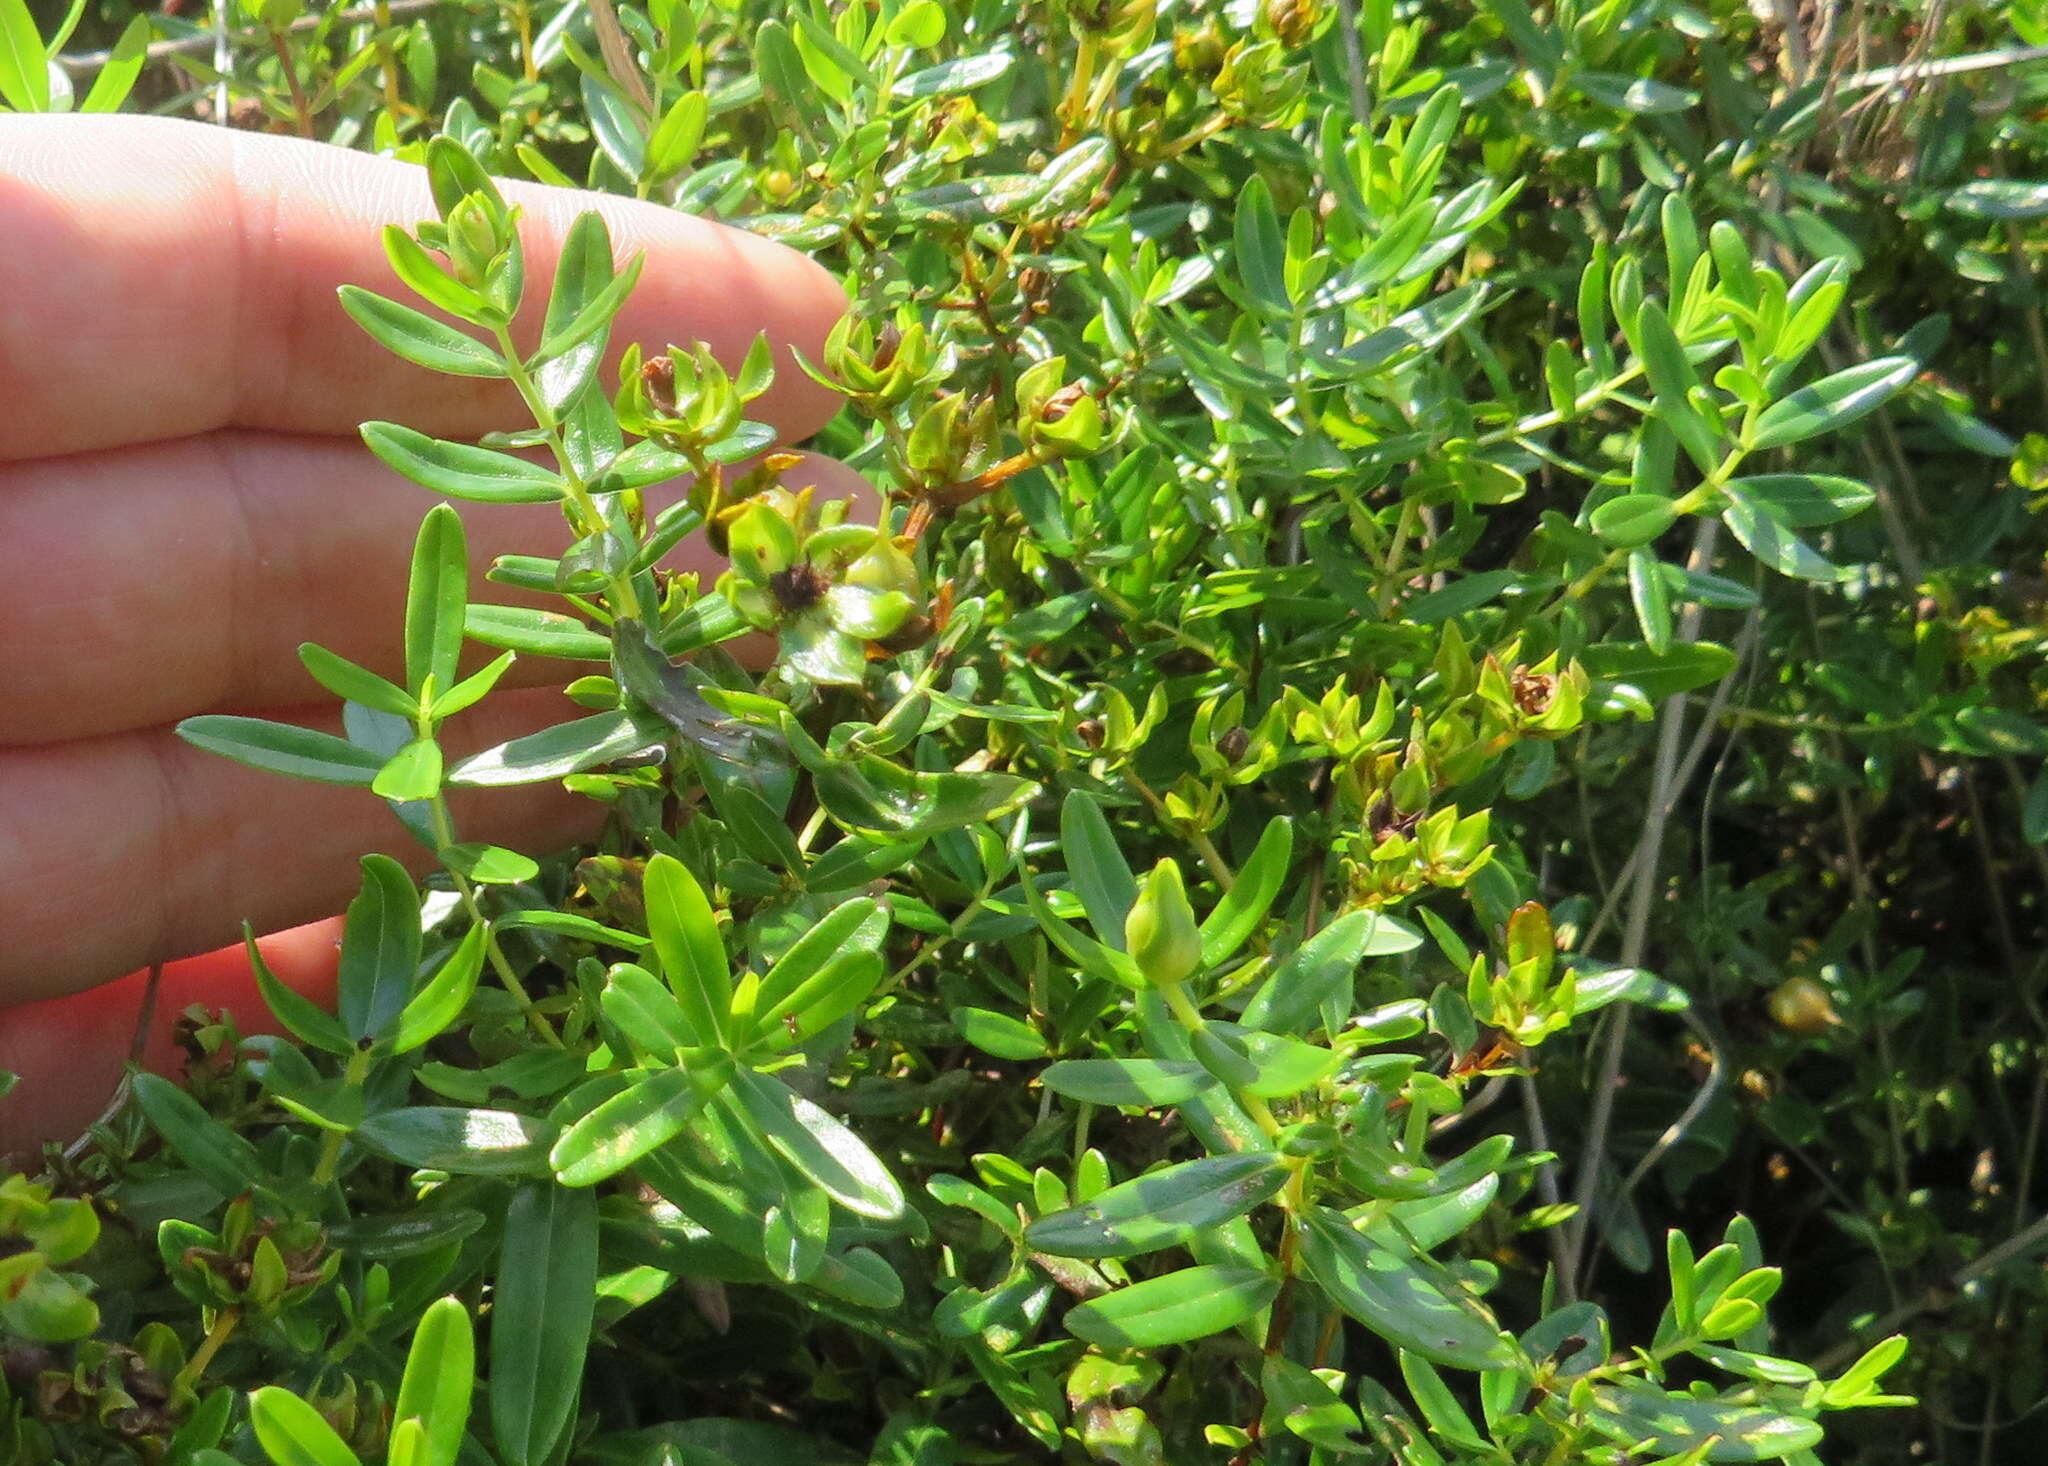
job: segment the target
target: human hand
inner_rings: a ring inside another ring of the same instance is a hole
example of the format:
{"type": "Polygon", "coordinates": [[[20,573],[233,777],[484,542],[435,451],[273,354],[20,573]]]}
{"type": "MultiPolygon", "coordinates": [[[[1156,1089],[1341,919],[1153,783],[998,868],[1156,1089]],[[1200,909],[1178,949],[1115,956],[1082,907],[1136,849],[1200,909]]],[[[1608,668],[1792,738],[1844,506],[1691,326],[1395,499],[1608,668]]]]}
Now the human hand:
{"type": "MultiPolygon", "coordinates": [[[[434,375],[394,359],[342,314],[334,289],[348,282],[395,294],[378,231],[433,214],[423,170],[335,148],[160,118],[18,115],[0,125],[0,662],[0,1005],[45,998],[231,941],[243,919],[269,931],[337,911],[355,887],[358,855],[379,848],[421,867],[430,861],[365,792],[278,780],[188,747],[172,731],[179,718],[208,711],[255,711],[333,730],[339,709],[317,703],[295,649],[308,639],[396,675],[411,532],[431,498],[376,463],[355,435],[359,420],[388,417],[448,438],[521,425],[519,402],[506,384],[434,375]]],[[[705,340],[732,366],[760,330],[813,356],[845,302],[830,275],[784,247],[653,205],[507,182],[507,200],[522,207],[529,279],[547,280],[559,239],[579,211],[605,214],[621,259],[645,250],[648,264],[612,343],[705,340]]],[[[543,787],[455,801],[464,837],[536,849],[573,842],[595,819],[589,803],[543,787]]],[[[558,552],[567,532],[553,505],[464,506],[477,581],[494,554],[558,552]]],[[[834,409],[830,395],[788,364],[754,410],[789,440],[814,432],[834,409]]],[[[495,697],[454,741],[485,745],[562,717],[558,694],[536,687],[495,697]]],[[[18,1065],[50,1050],[34,1038],[64,1008],[40,1004],[35,1018],[0,1016],[0,1033],[18,1065]]],[[[833,495],[853,488],[850,471],[819,459],[813,476],[833,495]]],[[[549,667],[517,666],[507,683],[550,681],[549,667]]],[[[89,1119],[105,1094],[81,1095],[66,1118],[89,1119]]],[[[701,544],[677,553],[682,568],[713,566],[701,544]]],[[[317,948],[293,970],[318,985],[317,948]]]]}

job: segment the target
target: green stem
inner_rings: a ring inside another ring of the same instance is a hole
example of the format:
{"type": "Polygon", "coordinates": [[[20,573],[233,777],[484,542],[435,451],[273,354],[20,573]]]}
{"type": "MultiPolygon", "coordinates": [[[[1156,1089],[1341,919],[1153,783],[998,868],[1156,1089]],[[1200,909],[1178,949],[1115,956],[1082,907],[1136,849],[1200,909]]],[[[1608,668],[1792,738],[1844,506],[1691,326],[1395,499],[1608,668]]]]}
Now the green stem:
{"type": "MultiPolygon", "coordinates": [[[[547,435],[547,442],[563,480],[571,524],[580,538],[609,531],[610,524],[574,466],[566,448],[561,424],[532,379],[506,325],[494,331],[509,378],[537,424],[547,435]]],[[[609,577],[608,594],[619,614],[636,621],[644,619],[630,576],[614,573],[609,577]]]]}
{"type": "MultiPolygon", "coordinates": [[[[531,1029],[545,1042],[556,1048],[566,1047],[555,1029],[538,1009],[499,945],[496,934],[476,897],[474,887],[465,876],[444,862],[444,866],[470,919],[484,929],[486,954],[502,986],[512,995],[531,1029]]],[[[455,843],[452,821],[444,796],[436,795],[429,805],[438,850],[444,850],[455,843]]]]}
{"type": "Polygon", "coordinates": [[[979,912],[988,899],[991,892],[985,888],[974,897],[952,922],[945,936],[928,943],[914,956],[888,976],[878,985],[869,1001],[873,1001],[893,991],[911,975],[955,940],[979,912]]]}
{"type": "MultiPolygon", "coordinates": [[[[1518,437],[1560,425],[1568,420],[1566,415],[1553,410],[1483,435],[1476,439],[1474,446],[1480,449],[1503,445],[1518,437]]],[[[1616,392],[1643,374],[1642,364],[1636,364],[1589,389],[1574,400],[1570,417],[1575,418],[1600,405],[1616,392]]]]}
{"type": "MultiPolygon", "coordinates": [[[[1206,1021],[1181,982],[1159,987],[1162,998],[1180,1026],[1191,1035],[1206,1029],[1206,1021]]],[[[1226,1088],[1238,1104],[1268,1138],[1277,1135],[1282,1127],[1264,1098],[1227,1084],[1226,1088]]]]}
{"type": "MultiPolygon", "coordinates": [[[[317,1186],[325,1186],[333,1180],[338,1167],[346,1135],[340,1130],[325,1130],[322,1136],[321,1149],[310,1179],[317,1186]]],[[[350,1055],[344,1071],[344,1082],[352,1088],[359,1090],[367,1075],[370,1063],[370,1050],[359,1049],[350,1055]]]]}
{"type": "MultiPolygon", "coordinates": [[[[1720,489],[1733,475],[1748,451],[1738,446],[1695,488],[1673,501],[1671,506],[1675,515],[1681,517],[1696,513],[1713,499],[1720,489]]],[[[1609,574],[1626,563],[1631,553],[1630,549],[1617,549],[1610,552],[1597,564],[1566,586],[1542,614],[1547,615],[1567,604],[1581,599],[1609,574]]]]}
{"type": "Polygon", "coordinates": [[[230,1306],[220,1312],[197,1350],[173,1380],[169,1396],[174,1400],[188,1392],[193,1391],[217,1352],[233,1333],[241,1320],[240,1306],[230,1306]]]}
{"type": "Polygon", "coordinates": [[[1080,35],[1074,70],[1065,94],[1054,112],[1061,124],[1060,152],[1071,147],[1084,130],[1082,120],[1087,110],[1087,98],[1100,48],[1098,40],[1092,32],[1083,30],[1080,35]]]}
{"type": "Polygon", "coordinates": [[[1234,886],[1237,876],[1204,831],[1187,825],[1170,814],[1160,796],[1131,769],[1125,768],[1124,774],[1127,781],[1169,829],[1184,836],[1195,849],[1221,890],[1227,892],[1234,886]]]}

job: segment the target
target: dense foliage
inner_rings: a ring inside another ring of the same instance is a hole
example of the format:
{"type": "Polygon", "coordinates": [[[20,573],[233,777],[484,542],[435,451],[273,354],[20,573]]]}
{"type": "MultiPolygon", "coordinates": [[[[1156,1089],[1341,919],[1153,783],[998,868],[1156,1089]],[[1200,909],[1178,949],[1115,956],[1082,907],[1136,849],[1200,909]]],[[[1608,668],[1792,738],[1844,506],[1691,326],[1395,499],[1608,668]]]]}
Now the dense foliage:
{"type": "Polygon", "coordinates": [[[245,0],[222,46],[191,16],[71,15],[109,54],[44,70],[30,8],[0,0],[0,97],[15,109],[139,105],[394,152],[428,167],[440,216],[387,234],[394,284],[336,307],[422,368],[511,379],[531,413],[478,446],[366,423],[368,449],[442,496],[562,504],[561,557],[499,559],[491,580],[561,597],[552,613],[501,605],[469,579],[463,522],[425,493],[402,653],[390,679],[309,646],[307,671],[351,706],[347,739],[219,715],[184,725],[193,742],[283,773],[363,786],[442,860],[425,887],[373,856],[350,916],[337,1015],[269,986],[293,1043],[204,1024],[190,1084],[145,1076],[89,1143],[4,1187],[5,1461],[755,1463],[1945,1461],[2024,1459],[2044,1372],[2042,898],[2048,884],[2041,558],[2048,353],[2034,281],[2048,196],[2048,9],[2025,5],[1479,4],[733,0],[341,7],[245,0]],[[816,500],[746,414],[777,366],[648,341],[599,371],[632,270],[590,215],[551,280],[525,278],[517,224],[490,175],[592,186],[709,213],[808,250],[844,276],[854,309],[812,370],[848,401],[817,442],[881,486],[885,520],[816,500]],[[445,790],[563,779],[612,811],[599,849],[520,853],[461,842],[445,790]],[[504,672],[464,643],[585,662],[561,726],[456,762],[436,735],[504,672]],[[714,585],[665,572],[662,555],[701,533],[732,563],[714,585]],[[750,675],[726,643],[774,630],[775,665],[750,675]],[[546,324],[523,355],[505,326],[522,304],[546,324]],[[647,513],[642,492],[688,474],[686,497],[647,513]]]}

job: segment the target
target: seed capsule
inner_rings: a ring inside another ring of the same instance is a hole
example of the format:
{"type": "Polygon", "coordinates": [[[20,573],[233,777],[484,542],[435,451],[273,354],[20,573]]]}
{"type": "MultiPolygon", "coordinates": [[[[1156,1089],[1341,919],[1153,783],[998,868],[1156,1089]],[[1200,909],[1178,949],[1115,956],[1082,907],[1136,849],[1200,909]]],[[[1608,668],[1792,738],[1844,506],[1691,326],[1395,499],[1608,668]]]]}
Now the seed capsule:
{"type": "Polygon", "coordinates": [[[1840,1024],[1841,1020],[1825,988],[1811,977],[1795,976],[1784,981],[1767,996],[1766,1007],[1771,1019],[1789,1032],[1808,1036],[1820,1034],[1840,1024]]]}

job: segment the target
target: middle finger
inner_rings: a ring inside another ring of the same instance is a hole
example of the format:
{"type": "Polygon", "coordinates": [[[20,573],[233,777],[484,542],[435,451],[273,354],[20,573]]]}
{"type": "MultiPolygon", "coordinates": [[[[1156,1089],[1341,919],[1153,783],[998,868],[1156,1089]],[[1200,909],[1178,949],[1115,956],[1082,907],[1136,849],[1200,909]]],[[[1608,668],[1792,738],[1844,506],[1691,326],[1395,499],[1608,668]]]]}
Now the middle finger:
{"type": "MultiPolygon", "coordinates": [[[[42,743],[152,726],[197,713],[298,703],[321,695],[299,662],[296,647],[310,639],[394,679],[400,674],[404,596],[414,529],[435,497],[394,475],[355,444],[313,436],[226,431],[181,440],[0,466],[0,680],[0,745],[42,743]]],[[[471,548],[475,600],[545,606],[550,600],[482,581],[483,572],[498,554],[558,555],[571,535],[557,506],[460,504],[471,548]]],[[[832,460],[810,456],[784,478],[795,488],[815,481],[826,498],[867,492],[855,472],[832,460]]],[[[674,567],[714,575],[725,563],[695,537],[669,557],[674,567]]],[[[560,681],[561,665],[522,660],[518,682],[560,681]]]]}

